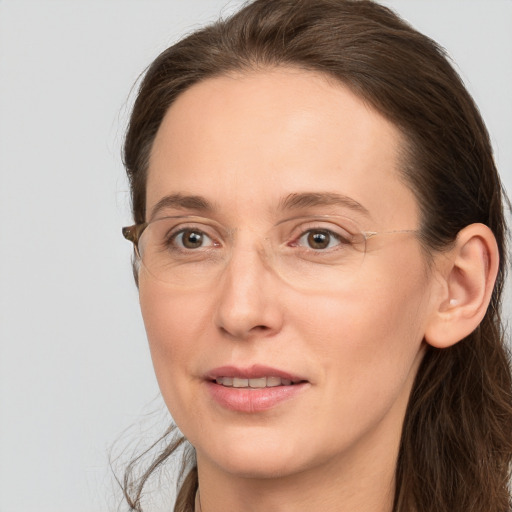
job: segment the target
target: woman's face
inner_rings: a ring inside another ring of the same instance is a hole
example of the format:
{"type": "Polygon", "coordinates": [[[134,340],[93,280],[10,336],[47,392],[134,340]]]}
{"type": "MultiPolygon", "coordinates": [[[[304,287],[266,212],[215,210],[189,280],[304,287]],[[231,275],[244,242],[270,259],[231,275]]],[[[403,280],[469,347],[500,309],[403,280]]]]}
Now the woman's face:
{"type": "Polygon", "coordinates": [[[400,178],[399,165],[400,135],[396,128],[347,89],[314,73],[285,68],[208,79],[184,92],[169,109],[155,139],[150,160],[147,187],[147,220],[168,216],[199,216],[207,220],[202,239],[192,233],[204,228],[195,222],[187,240],[181,233],[172,239],[178,250],[197,255],[205,250],[214,266],[217,252],[229,248],[229,256],[210,278],[183,265],[186,278],[177,286],[160,282],[142,268],[140,272],[140,302],[158,382],[167,405],[179,428],[196,448],[199,463],[239,475],[264,477],[291,474],[328,464],[350,465],[362,460],[394,464],[408,396],[423,352],[423,336],[429,316],[433,278],[426,266],[418,241],[412,233],[381,234],[368,240],[365,254],[345,267],[322,262],[326,251],[336,252],[340,241],[329,233],[331,218],[347,217],[364,231],[383,232],[418,229],[419,215],[416,199],[400,178]],[[286,251],[316,253],[303,269],[287,261],[286,279],[276,268],[267,244],[272,227],[290,219],[306,234],[285,240],[286,251]],[[330,239],[326,246],[321,239],[327,232],[330,239]],[[217,222],[225,231],[216,231],[217,222]]]}

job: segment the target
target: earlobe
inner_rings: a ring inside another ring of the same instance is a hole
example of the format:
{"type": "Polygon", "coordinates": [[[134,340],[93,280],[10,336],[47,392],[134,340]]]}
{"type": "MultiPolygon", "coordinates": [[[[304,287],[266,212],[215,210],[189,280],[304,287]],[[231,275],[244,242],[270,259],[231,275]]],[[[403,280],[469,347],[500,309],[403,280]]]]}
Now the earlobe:
{"type": "Polygon", "coordinates": [[[438,274],[440,279],[432,306],[432,311],[425,333],[425,339],[428,344],[438,348],[445,348],[455,344],[463,339],[475,330],[484,317],[490,301],[498,270],[499,254],[495,238],[491,230],[483,224],[471,224],[459,232],[454,247],[447,252],[440,255],[438,274]]]}

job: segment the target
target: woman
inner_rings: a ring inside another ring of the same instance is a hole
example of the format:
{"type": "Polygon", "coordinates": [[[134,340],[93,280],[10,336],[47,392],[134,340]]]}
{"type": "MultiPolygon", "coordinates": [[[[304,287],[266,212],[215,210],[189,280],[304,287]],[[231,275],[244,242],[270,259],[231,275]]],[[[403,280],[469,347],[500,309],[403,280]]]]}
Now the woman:
{"type": "MultiPolygon", "coordinates": [[[[500,320],[500,300],[506,264],[504,198],[485,126],[470,96],[436,44],[407,25],[389,10],[370,1],[326,0],[256,0],[230,18],[194,33],[162,53],[148,69],[136,99],[126,138],[124,158],[131,185],[135,224],[123,232],[136,245],[135,277],[157,379],[168,409],[194,451],[178,496],[175,511],[420,511],[510,511],[509,473],[512,450],[511,377],[500,320]]],[[[137,484],[132,479],[132,465],[125,478],[125,494],[132,508],[139,511],[142,488],[149,475],[184,441],[171,426],[169,444],[137,484]]]]}

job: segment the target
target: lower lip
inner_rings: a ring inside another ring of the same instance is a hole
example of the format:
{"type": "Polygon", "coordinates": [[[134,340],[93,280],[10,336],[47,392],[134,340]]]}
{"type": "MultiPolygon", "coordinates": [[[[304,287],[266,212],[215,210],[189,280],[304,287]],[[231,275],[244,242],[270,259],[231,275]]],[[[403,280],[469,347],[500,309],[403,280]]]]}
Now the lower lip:
{"type": "Polygon", "coordinates": [[[214,382],[206,382],[207,387],[210,394],[215,401],[223,407],[235,411],[249,413],[254,413],[267,410],[295,397],[307,388],[308,384],[307,382],[286,386],[281,386],[262,388],[238,388],[223,386],[214,382]]]}

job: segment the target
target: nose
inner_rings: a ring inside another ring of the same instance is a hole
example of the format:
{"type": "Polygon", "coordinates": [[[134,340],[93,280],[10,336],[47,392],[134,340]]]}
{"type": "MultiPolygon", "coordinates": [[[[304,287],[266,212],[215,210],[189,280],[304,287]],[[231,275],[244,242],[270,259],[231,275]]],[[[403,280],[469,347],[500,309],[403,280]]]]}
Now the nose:
{"type": "Polygon", "coordinates": [[[256,249],[233,251],[231,258],[224,271],[218,289],[218,301],[215,314],[215,323],[222,332],[233,339],[243,340],[256,336],[270,337],[281,330],[283,323],[283,305],[278,298],[279,296],[280,284],[268,265],[264,254],[256,249]]]}

